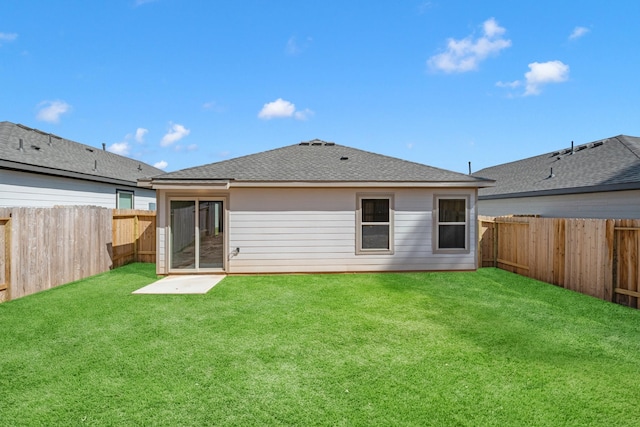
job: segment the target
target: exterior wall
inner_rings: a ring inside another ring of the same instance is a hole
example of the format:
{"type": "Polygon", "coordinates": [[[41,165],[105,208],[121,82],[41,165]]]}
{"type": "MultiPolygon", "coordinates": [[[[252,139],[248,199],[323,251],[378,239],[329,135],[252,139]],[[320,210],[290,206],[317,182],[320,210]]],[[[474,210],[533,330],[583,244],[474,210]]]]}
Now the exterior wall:
{"type": "Polygon", "coordinates": [[[409,271],[472,270],[477,268],[476,261],[476,189],[411,189],[407,188],[389,189],[304,189],[234,188],[227,192],[218,191],[158,190],[157,237],[157,274],[169,274],[168,243],[169,229],[168,202],[170,197],[226,198],[227,274],[256,273],[353,272],[376,271],[409,271]],[[394,253],[389,255],[374,254],[356,255],[356,216],[357,194],[394,194],[394,253]],[[434,254],[432,245],[433,227],[433,206],[435,194],[469,196],[469,252],[461,254],[434,254]]]}
{"type": "Polygon", "coordinates": [[[151,203],[156,203],[155,191],[133,186],[125,186],[89,181],[0,169],[0,207],[52,207],[58,205],[89,205],[110,208],[116,208],[116,189],[134,191],[134,209],[148,210],[151,203]]]}
{"type": "Polygon", "coordinates": [[[166,256],[168,229],[168,224],[169,220],[167,216],[167,210],[168,202],[167,195],[165,190],[156,190],[158,203],[157,207],[156,218],[156,273],[163,275],[168,274],[168,263],[169,261],[166,256]]]}
{"type": "Polygon", "coordinates": [[[535,214],[546,217],[613,219],[635,219],[640,218],[640,190],[630,190],[628,191],[619,191],[565,195],[501,199],[479,200],[478,205],[479,215],[496,216],[516,214],[535,214]]]}
{"type": "Polygon", "coordinates": [[[476,234],[475,189],[384,189],[377,191],[370,189],[261,189],[235,188],[230,196],[228,231],[229,250],[240,249],[237,255],[229,254],[228,273],[397,271],[406,270],[426,271],[431,270],[472,270],[476,268],[476,234]],[[394,193],[395,210],[394,219],[394,253],[389,255],[376,254],[356,255],[356,206],[358,193],[394,193]],[[470,252],[463,254],[434,254],[432,246],[433,222],[433,194],[470,196],[470,252]]]}

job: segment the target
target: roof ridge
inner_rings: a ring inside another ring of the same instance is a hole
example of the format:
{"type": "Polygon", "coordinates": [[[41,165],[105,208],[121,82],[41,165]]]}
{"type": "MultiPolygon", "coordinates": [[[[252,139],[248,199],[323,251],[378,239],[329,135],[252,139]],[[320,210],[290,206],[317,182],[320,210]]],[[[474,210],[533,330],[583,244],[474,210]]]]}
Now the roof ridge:
{"type": "MultiPolygon", "coordinates": [[[[503,167],[507,165],[515,164],[529,161],[533,159],[547,156],[548,157],[562,156],[569,153],[571,151],[571,147],[568,147],[559,149],[523,158],[489,166],[481,169],[471,175],[475,175],[480,172],[498,167],[503,167]]],[[[592,148],[610,140],[616,139],[620,142],[636,156],[640,159],[640,148],[636,151],[625,143],[621,138],[627,139],[628,138],[638,138],[622,134],[617,136],[601,138],[579,144],[572,144],[576,148],[585,146],[589,146],[592,148]]],[[[579,150],[574,149],[574,153],[579,150]]]]}
{"type": "Polygon", "coordinates": [[[629,136],[622,134],[612,138],[610,139],[616,139],[628,150],[635,156],[639,159],[640,159],[640,147],[630,146],[630,144],[628,144],[628,140],[629,136]]]}
{"type": "Polygon", "coordinates": [[[221,161],[171,172],[156,178],[161,180],[204,179],[225,179],[240,182],[395,182],[467,182],[473,185],[486,182],[487,180],[458,172],[442,169],[416,162],[339,144],[324,142],[316,139],[221,161]]]}

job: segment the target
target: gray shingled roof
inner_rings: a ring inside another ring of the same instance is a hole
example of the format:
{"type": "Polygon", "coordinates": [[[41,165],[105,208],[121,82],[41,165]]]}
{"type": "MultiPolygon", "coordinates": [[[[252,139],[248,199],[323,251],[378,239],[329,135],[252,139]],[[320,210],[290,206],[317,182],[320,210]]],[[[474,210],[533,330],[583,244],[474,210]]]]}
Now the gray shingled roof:
{"type": "Polygon", "coordinates": [[[474,186],[491,184],[492,182],[468,175],[441,169],[318,140],[314,140],[202,166],[175,171],[156,177],[151,181],[231,180],[235,182],[455,182],[468,183],[474,186]]]}
{"type": "Polygon", "coordinates": [[[482,169],[472,175],[496,180],[495,187],[482,189],[478,192],[481,199],[542,195],[565,194],[640,188],[640,138],[622,135],[575,146],[573,151],[569,148],[513,162],[482,169]]]}
{"type": "Polygon", "coordinates": [[[160,174],[165,172],[142,162],[79,143],[24,126],[4,121],[0,123],[0,168],[20,170],[104,182],[137,185],[138,179],[160,174]],[[22,149],[20,149],[20,140],[22,140],[22,149]]]}

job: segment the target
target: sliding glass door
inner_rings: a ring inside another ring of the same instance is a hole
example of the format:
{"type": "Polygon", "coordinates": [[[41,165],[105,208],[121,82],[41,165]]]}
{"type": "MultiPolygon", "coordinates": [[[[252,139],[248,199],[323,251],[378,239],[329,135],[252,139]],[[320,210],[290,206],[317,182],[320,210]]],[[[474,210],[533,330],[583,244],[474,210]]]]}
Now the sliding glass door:
{"type": "Polygon", "coordinates": [[[212,200],[197,199],[193,200],[170,200],[170,239],[171,269],[184,271],[215,270],[224,270],[224,213],[222,200],[212,200]]]}

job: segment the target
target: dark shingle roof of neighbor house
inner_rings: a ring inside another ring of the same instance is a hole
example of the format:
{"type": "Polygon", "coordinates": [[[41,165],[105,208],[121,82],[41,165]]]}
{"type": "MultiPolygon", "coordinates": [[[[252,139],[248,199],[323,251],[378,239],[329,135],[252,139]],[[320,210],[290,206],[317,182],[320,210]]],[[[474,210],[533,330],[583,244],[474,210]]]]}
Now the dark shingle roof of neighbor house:
{"type": "Polygon", "coordinates": [[[573,150],[568,148],[513,162],[482,169],[472,175],[496,180],[495,187],[480,189],[479,199],[519,197],[567,194],[634,189],[640,188],[640,138],[623,135],[574,146],[573,150]]]}
{"type": "Polygon", "coordinates": [[[350,182],[450,182],[466,183],[473,187],[491,185],[491,181],[459,173],[369,152],[319,140],[314,140],[259,153],[201,166],[168,173],[154,178],[151,182],[213,180],[227,180],[235,182],[323,182],[329,183],[350,182]]]}
{"type": "Polygon", "coordinates": [[[17,170],[52,175],[125,185],[137,185],[137,179],[148,177],[164,173],[163,171],[145,163],[63,138],[18,124],[5,121],[0,123],[0,168],[17,170]]]}

